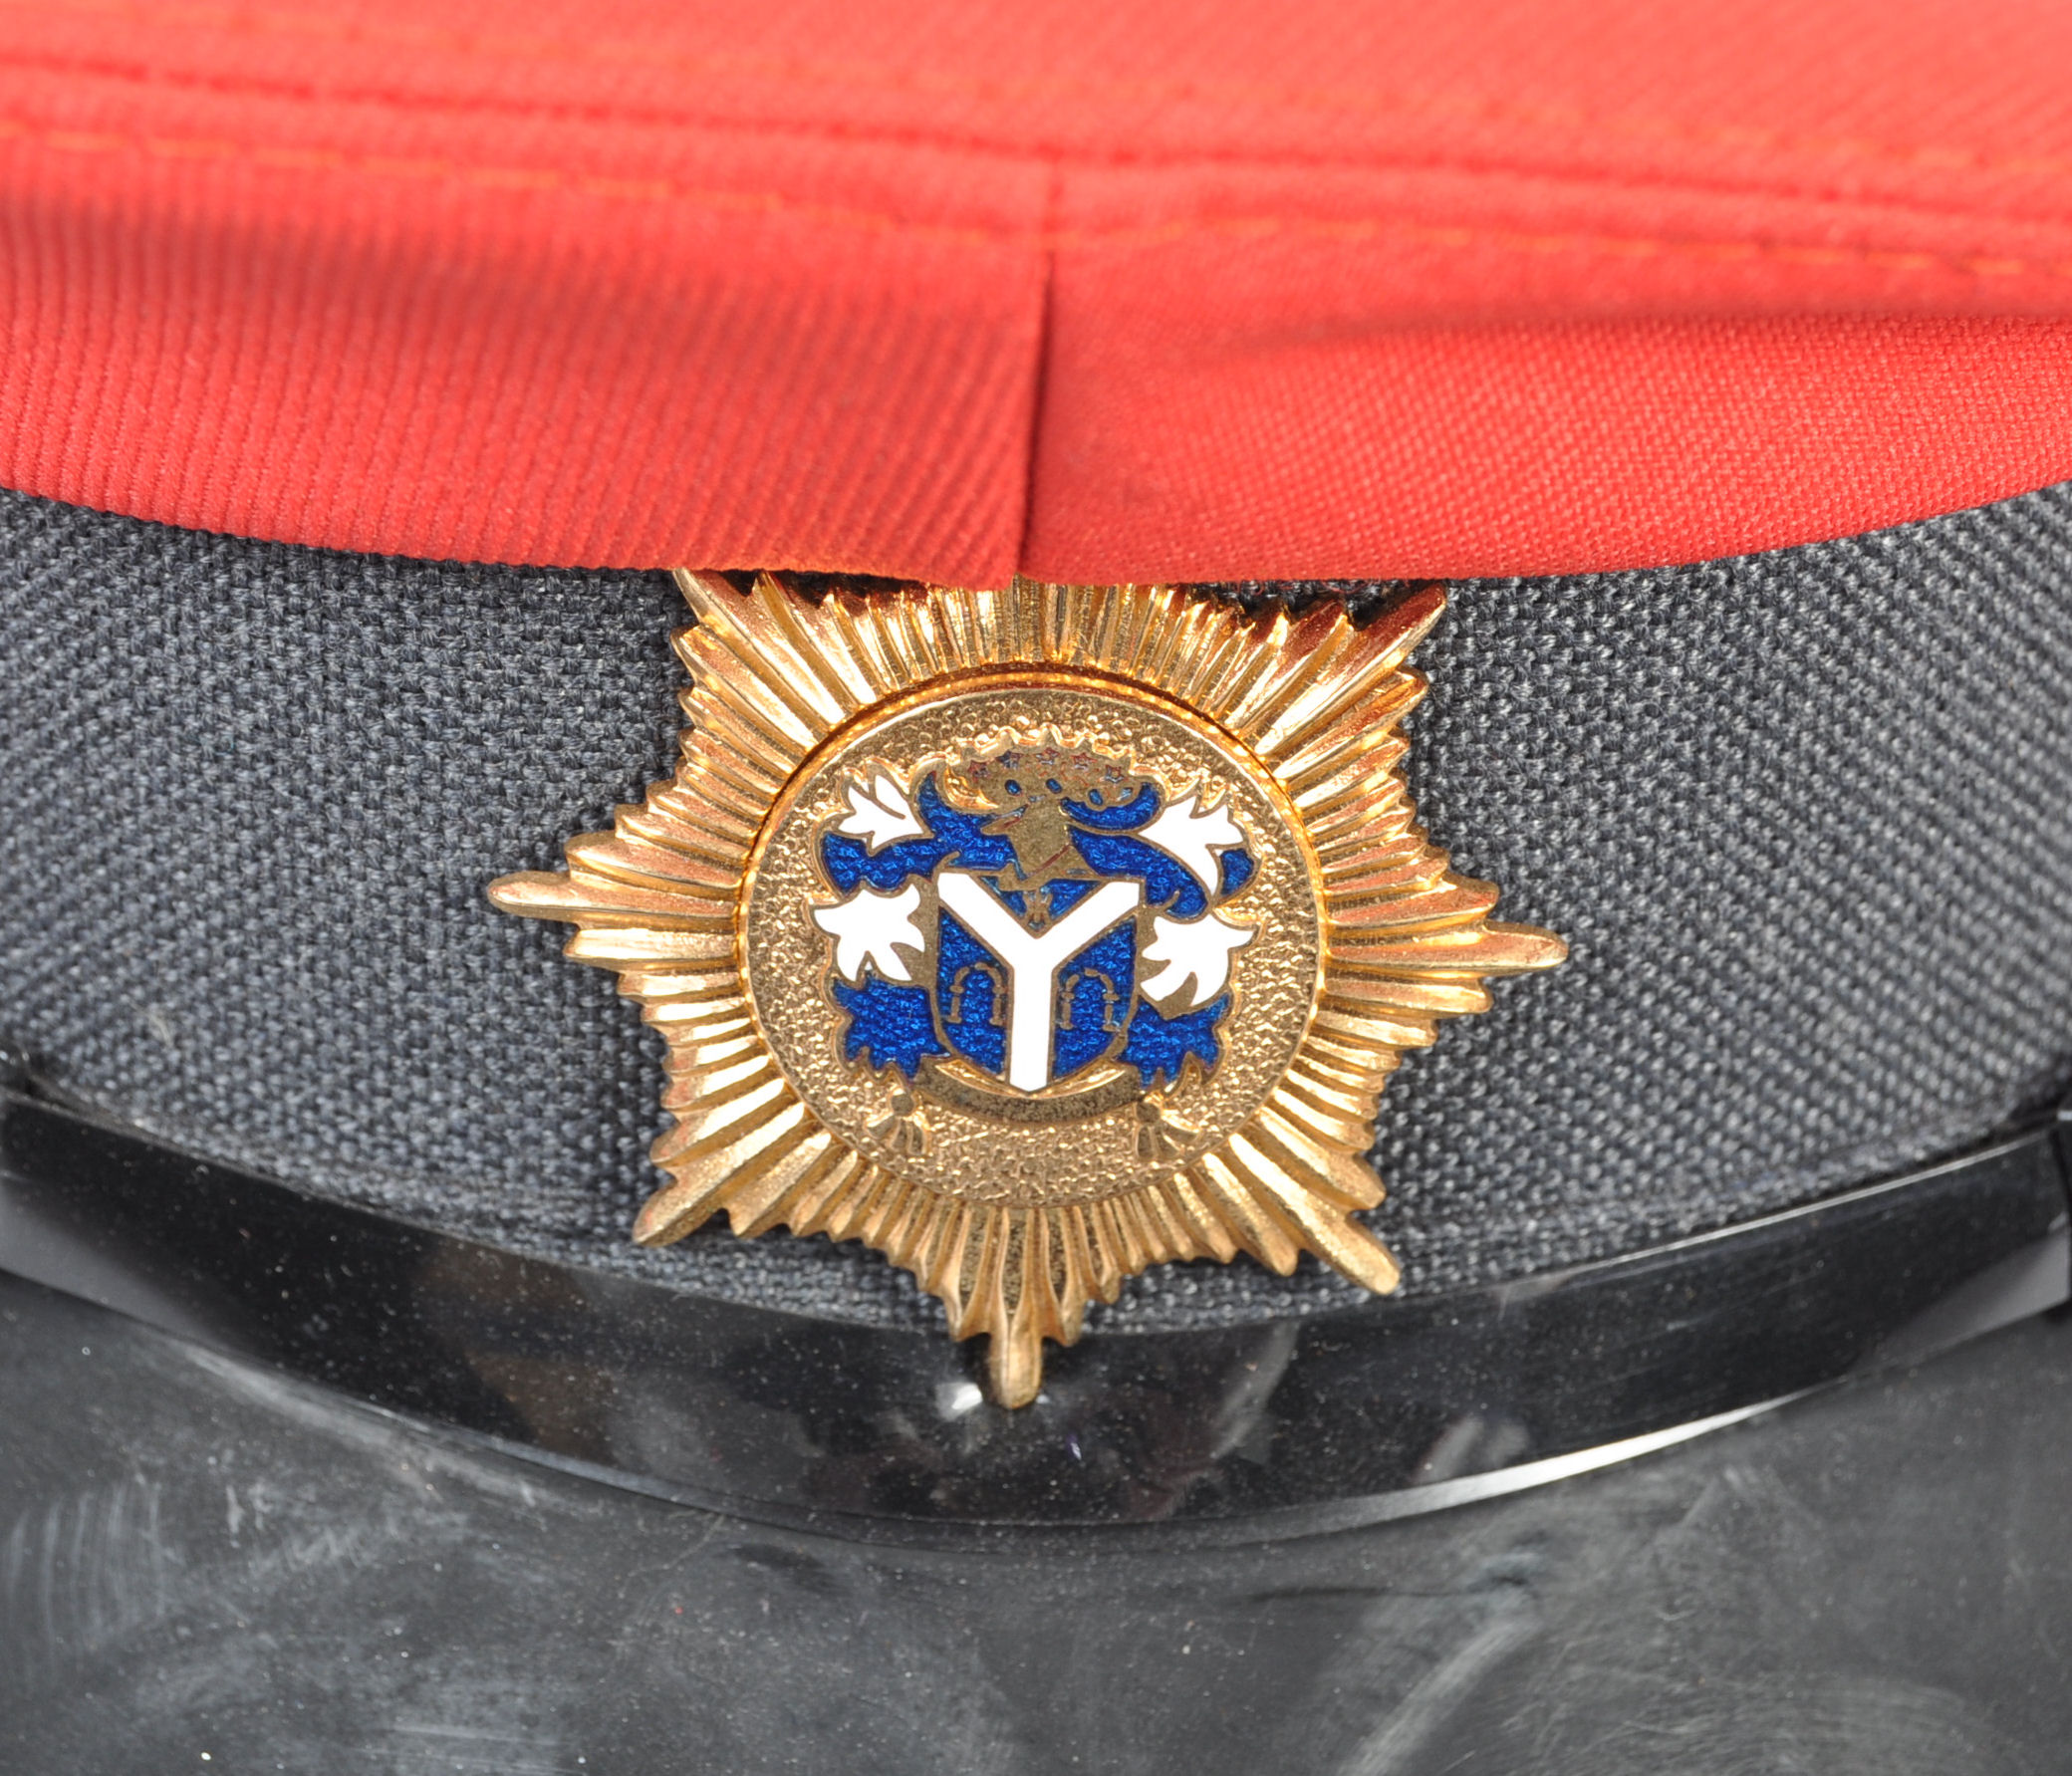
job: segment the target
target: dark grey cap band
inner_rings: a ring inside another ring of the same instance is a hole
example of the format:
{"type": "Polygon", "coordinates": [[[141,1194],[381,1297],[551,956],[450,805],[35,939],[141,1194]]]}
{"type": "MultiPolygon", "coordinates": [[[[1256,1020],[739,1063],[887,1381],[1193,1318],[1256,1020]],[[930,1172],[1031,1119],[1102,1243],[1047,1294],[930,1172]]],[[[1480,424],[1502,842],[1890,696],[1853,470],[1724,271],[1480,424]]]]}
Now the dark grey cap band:
{"type": "MultiPolygon", "coordinates": [[[[1560,930],[1573,960],[1410,1060],[1382,1100],[1378,1159],[1393,1196],[1377,1217],[1418,1291],[1576,1263],[1802,1201],[1964,1145],[2062,1093],[2072,1061],[2072,498],[2061,488],[1882,535],[1683,570],[1463,586],[1420,660],[1434,688],[1416,724],[1412,776],[1433,834],[1463,870],[1504,884],[1502,914],[1560,930]]],[[[493,913],[481,893],[492,875],[555,864],[561,841],[669,768],[676,682],[664,642],[682,608],[661,575],[555,573],[353,557],[197,535],[0,494],[0,638],[10,681],[0,731],[0,1023],[74,1097],[197,1150],[503,1245],[648,1274],[761,1304],[884,1323],[937,1313],[874,1255],[812,1241],[702,1237],[657,1254],[625,1243],[656,1129],[657,1052],[605,978],[560,960],[557,932],[493,913]]],[[[1352,1287],[1316,1270],[1280,1280],[1246,1265],[1150,1274],[1104,1320],[1144,1328],[1259,1318],[1346,1301],[1352,1287]]]]}

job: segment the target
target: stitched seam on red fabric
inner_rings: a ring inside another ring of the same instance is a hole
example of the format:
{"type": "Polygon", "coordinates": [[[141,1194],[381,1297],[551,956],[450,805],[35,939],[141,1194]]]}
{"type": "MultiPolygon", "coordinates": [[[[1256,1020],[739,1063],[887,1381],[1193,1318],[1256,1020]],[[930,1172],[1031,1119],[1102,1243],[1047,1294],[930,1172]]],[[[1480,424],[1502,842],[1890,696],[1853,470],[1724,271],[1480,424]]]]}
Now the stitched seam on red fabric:
{"type": "Polygon", "coordinates": [[[1791,202],[1838,203],[1905,216],[2000,218],[2021,225],[2062,218],[2001,211],[1977,203],[1866,198],[1846,189],[1789,190],[1774,181],[1695,175],[1647,176],[1558,169],[1490,156],[1433,153],[1421,158],[1399,152],[1366,156],[1287,150],[1077,150],[1046,144],[1017,149],[984,137],[922,127],[883,127],[801,120],[708,119],[607,106],[546,105],[490,97],[459,99],[444,95],[335,90],[212,76],[165,75],[54,57],[13,60],[9,72],[23,68],[162,91],[167,88],[292,103],[378,106],[416,116],[441,117],[485,113],[502,117],[600,124],[637,123],[645,127],[815,140],[852,141],[982,154],[1005,163],[1117,168],[1197,165],[1328,168],[1359,172],[1444,172],[1470,178],[1495,176],[1537,180],[1590,190],[1773,196],[1791,202]]]}
{"type": "Polygon", "coordinates": [[[0,7],[63,12],[256,37],[292,35],[442,51],[476,60],[629,63],[705,75],[748,75],[1009,102],[1041,96],[1136,102],[1159,99],[1214,103],[1239,100],[1291,109],[1452,115],[1478,121],[1548,125],[1708,144],[1884,160],[1908,166],[2020,173],[2061,173],[2072,169],[2072,157],[1992,156],[1976,149],[1884,142],[1864,137],[1822,137],[1729,126],[1692,126],[1665,119],[1452,95],[1253,86],[1240,82],[996,81],[895,70],[872,64],[834,65],[779,58],[697,56],[659,46],[473,34],[326,19],[323,15],[209,7],[152,7],[112,0],[0,0],[0,7]]]}
{"type": "MultiPolygon", "coordinates": [[[[1057,276],[1057,249],[1050,245],[1044,249],[1041,298],[1025,457],[1021,525],[1014,559],[1018,565],[1029,559],[1037,512],[1037,481],[1045,424],[1051,350],[1054,339],[1053,314],[1057,276]]],[[[1047,174],[1042,220],[1045,239],[1056,240],[1064,183],[1062,166],[1053,163],[1047,174]]]]}
{"type": "Polygon", "coordinates": [[[1810,266],[1856,265],[1901,274],[1937,273],[1978,279],[2025,276],[2072,280],[2072,261],[1810,245],[1758,240],[1706,240],[1580,233],[1543,233],[1375,219],[1345,220],[1267,215],[1191,218],[1149,226],[1110,229],[1018,230],[918,222],[895,214],[799,202],[779,192],[730,192],[653,179],[613,178],[551,169],[477,165],[442,159],[423,160],[206,139],[149,137],[58,129],[0,118],[0,143],[9,140],[57,153],[90,153],[173,161],[244,161],[269,171],[334,173],[471,185],[488,190],[572,193],[618,201],[670,203],[719,211],[788,215],[865,232],[906,235],[968,245],[1062,252],[1085,247],[1158,246],[1202,236],[1249,239],[1291,234],[1350,241],[1393,238],[1438,247],[1537,253],[1580,252],[1608,258],[1690,258],[1719,263],[1755,260],[1810,266]]]}

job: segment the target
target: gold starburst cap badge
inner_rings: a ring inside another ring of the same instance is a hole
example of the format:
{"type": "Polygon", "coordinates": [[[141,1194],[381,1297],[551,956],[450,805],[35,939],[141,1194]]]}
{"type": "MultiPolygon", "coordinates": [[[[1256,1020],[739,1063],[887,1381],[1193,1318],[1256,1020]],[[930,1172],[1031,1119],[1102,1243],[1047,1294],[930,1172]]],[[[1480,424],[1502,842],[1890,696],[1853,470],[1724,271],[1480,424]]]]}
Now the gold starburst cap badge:
{"type": "Polygon", "coordinates": [[[1404,777],[1404,720],[1424,689],[1405,660],[1443,612],[1441,588],[1417,589],[1359,628],[1336,603],[1260,620],[1183,589],[1132,587],[832,593],[812,604],[764,574],[745,593],[721,576],[681,574],[696,623],[675,637],[691,678],[679,768],[602,832],[569,841],[567,872],[506,876],[490,891],[502,909],[576,923],[568,955],[614,971],[669,1045],[663,1105],[676,1120],[651,1152],[670,1181],[643,1206],[633,1237],[651,1246],[678,1240],[723,1208],[738,1236],[777,1229],[866,1241],[942,1299],[955,1337],[988,1334],[994,1395],[1012,1406],[1036,1397],[1045,1339],[1074,1342],[1088,1306],[1155,1262],[1247,1255],[1285,1275],[1306,1249],[1373,1291],[1395,1289],[1399,1265],[1356,1214],[1384,1197],[1368,1161],[1376,1097],[1404,1050],[1432,1042],[1438,1019],[1487,1009],[1485,977],[1553,966],[1566,952],[1552,932],[1490,920],[1498,890],[1454,874],[1418,825],[1404,777]]]}

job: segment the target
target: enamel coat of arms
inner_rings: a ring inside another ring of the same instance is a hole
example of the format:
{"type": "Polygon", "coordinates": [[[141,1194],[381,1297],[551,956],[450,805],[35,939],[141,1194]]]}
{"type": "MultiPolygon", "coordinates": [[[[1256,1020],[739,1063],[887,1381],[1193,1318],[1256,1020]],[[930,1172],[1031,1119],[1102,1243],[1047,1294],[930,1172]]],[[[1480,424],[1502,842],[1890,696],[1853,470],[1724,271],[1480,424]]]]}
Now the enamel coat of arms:
{"type": "Polygon", "coordinates": [[[676,639],[692,678],[680,767],[603,832],[569,842],[567,873],[508,876],[491,888],[501,908],[576,923],[570,956],[612,970],[669,1043],[664,1105],[675,1120],[651,1155],[670,1181],[645,1204],[633,1236],[647,1245],[675,1241],[723,1208],[740,1236],[777,1229],[867,1241],[942,1300],[955,1336],[987,1335],[994,1396],[1013,1406],[1037,1395],[1044,1339],[1072,1343],[1088,1306],[1152,1263],[1245,1255],[1286,1274],[1305,1249],[1376,1292],[1397,1286],[1399,1266],[1357,1214],[1384,1195],[1368,1160],[1378,1092],[1406,1049],[1432,1042],[1438,1019],[1486,1009],[1485,977],[1554,965],[1565,952],[1553,933],[1490,920],[1496,888],[1453,875],[1417,823],[1402,771],[1405,719],[1424,688],[1405,660],[1444,609],[1440,588],[1415,590],[1358,628],[1337,604],[1259,619],[1183,589],[1046,587],[795,596],[781,577],[677,576],[697,622],[676,639]]]}

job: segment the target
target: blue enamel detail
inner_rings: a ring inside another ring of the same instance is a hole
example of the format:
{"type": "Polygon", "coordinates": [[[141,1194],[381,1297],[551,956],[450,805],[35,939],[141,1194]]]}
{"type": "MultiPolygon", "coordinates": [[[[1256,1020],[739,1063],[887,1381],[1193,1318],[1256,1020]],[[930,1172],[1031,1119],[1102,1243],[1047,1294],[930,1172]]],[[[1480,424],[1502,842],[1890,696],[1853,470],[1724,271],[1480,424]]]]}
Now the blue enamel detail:
{"type": "Polygon", "coordinates": [[[1110,1052],[1132,1015],[1137,955],[1137,921],[1126,920],[1065,963],[1058,973],[1058,1006],[1054,1017],[1052,1077],[1062,1080],[1110,1052]]]}
{"type": "Polygon", "coordinates": [[[1054,881],[1048,886],[1049,902],[1052,918],[1060,917],[1099,887],[1098,883],[1066,879],[1054,881]]]}
{"type": "Polygon", "coordinates": [[[1238,891],[1251,880],[1255,872],[1255,864],[1248,852],[1233,849],[1222,853],[1219,860],[1220,865],[1218,889],[1219,897],[1226,897],[1238,891]]]}
{"type": "Polygon", "coordinates": [[[1138,879],[1144,883],[1146,904],[1181,919],[1192,919],[1207,909],[1207,899],[1192,876],[1167,854],[1134,836],[1087,832],[1074,828],[1072,841],[1083,860],[1103,879],[1138,879]]]}
{"type": "Polygon", "coordinates": [[[995,1077],[1004,1072],[1007,1010],[1004,971],[991,951],[945,910],[939,915],[935,1007],[942,1033],[952,1048],[995,1077]]]}
{"type": "Polygon", "coordinates": [[[1177,1081],[1183,1060],[1189,1053],[1197,1057],[1205,1069],[1213,1069],[1220,1055],[1215,1029],[1230,1009],[1231,996],[1227,993],[1198,1010],[1167,1020],[1149,1004],[1140,1004],[1131,1021],[1122,1059],[1137,1068],[1147,1091],[1166,1081],[1177,1081]]]}
{"type": "Polygon", "coordinates": [[[833,995],[850,1017],[843,1050],[848,1060],[866,1059],[876,1070],[896,1066],[911,1080],[924,1057],[945,1052],[936,1035],[926,988],[898,986],[875,977],[861,987],[834,981],[833,995]]]}

